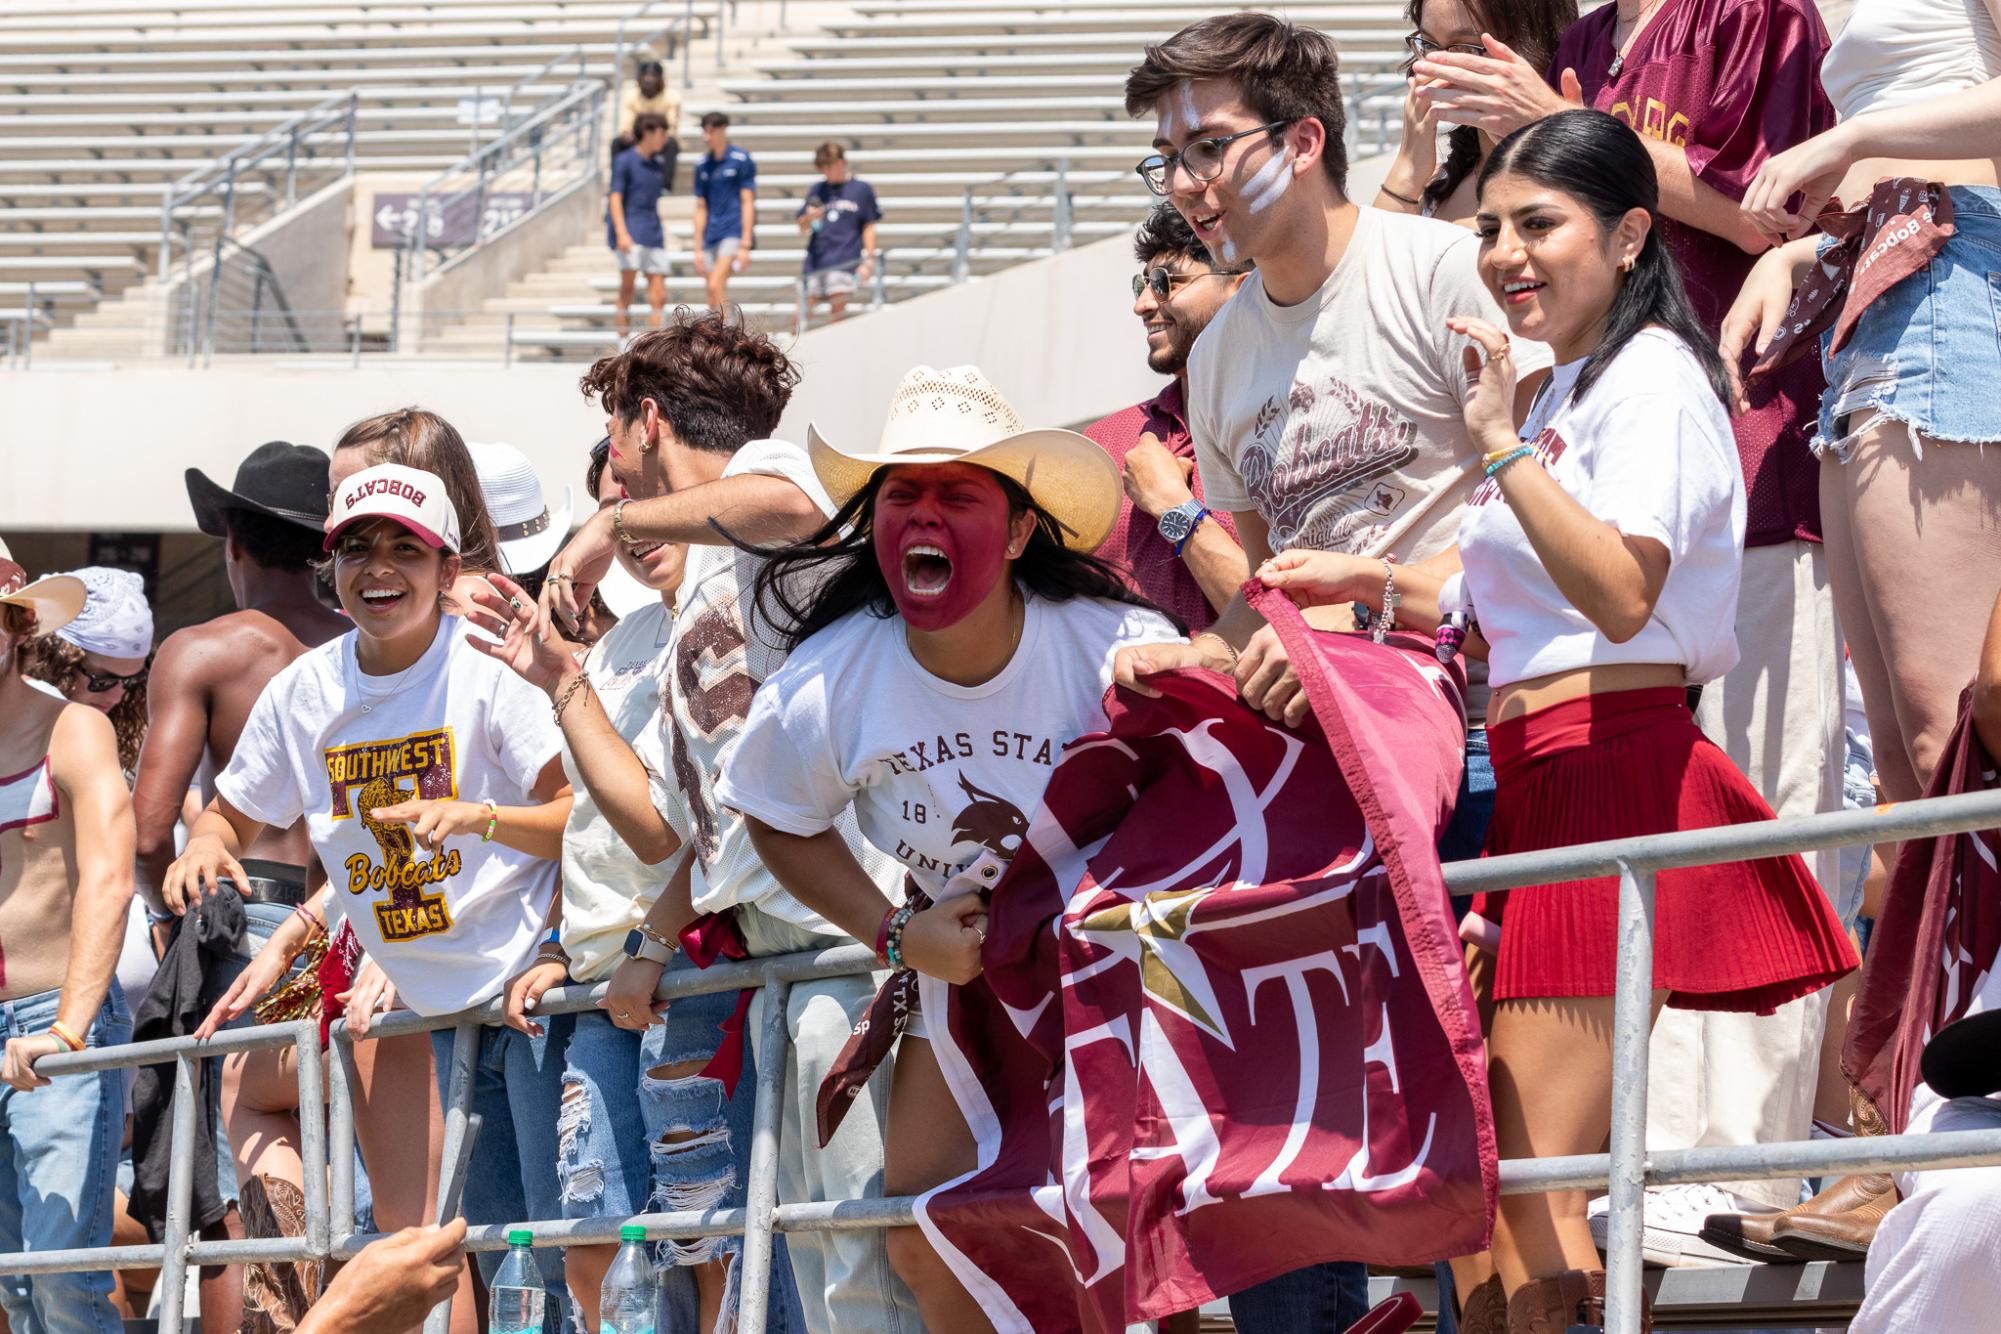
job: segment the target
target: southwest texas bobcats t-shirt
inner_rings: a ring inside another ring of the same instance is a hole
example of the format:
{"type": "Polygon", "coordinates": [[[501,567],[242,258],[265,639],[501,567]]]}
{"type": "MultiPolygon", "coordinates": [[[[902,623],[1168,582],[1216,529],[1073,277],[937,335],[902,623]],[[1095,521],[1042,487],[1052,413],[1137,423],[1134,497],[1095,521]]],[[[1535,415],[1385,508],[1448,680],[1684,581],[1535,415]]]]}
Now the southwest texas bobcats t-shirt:
{"type": "MultiPolygon", "coordinates": [[[[1480,455],[1462,420],[1465,339],[1448,331],[1445,320],[1454,315],[1478,316],[1507,331],[1506,320],[1475,272],[1478,237],[1454,224],[1363,207],[1343,258],[1318,292],[1292,307],[1275,305],[1255,271],[1199,337],[1190,358],[1188,417],[1208,505],[1235,511],[1256,511],[1266,521],[1274,554],[1295,546],[1412,561],[1432,556],[1454,543],[1461,509],[1479,476],[1480,455]]],[[[1547,346],[1515,339],[1514,359],[1522,376],[1552,364],[1547,346]]]]}
{"type": "Polygon", "coordinates": [[[944,681],[920,667],[908,648],[903,620],[855,612],[808,639],[760,689],[716,796],[720,802],[785,832],[808,837],[833,827],[851,803],[865,839],[892,857],[935,899],[951,878],[988,852],[1005,863],[1018,849],[1064,745],[1103,727],[1114,654],[1123,645],[1174,641],[1181,638],[1162,615],[1125,604],[1081,598],[1054,604],[1029,596],[1021,641],[1006,667],[992,680],[971,688],[944,681]]]}
{"type": "Polygon", "coordinates": [[[474,836],[451,837],[436,851],[417,846],[408,826],[379,824],[367,812],[411,797],[448,798],[510,806],[534,804],[529,788],[561,744],[544,694],[465,642],[465,622],[447,615],[425,655],[406,672],[377,677],[358,671],[354,632],[300,657],[273,678],[255,704],[217,789],[232,805],[265,824],[284,829],[303,817],[333,889],[333,904],[412,1010],[425,1015],[449,1013],[491,998],[533,958],[557,879],[557,864],[474,836]]]}

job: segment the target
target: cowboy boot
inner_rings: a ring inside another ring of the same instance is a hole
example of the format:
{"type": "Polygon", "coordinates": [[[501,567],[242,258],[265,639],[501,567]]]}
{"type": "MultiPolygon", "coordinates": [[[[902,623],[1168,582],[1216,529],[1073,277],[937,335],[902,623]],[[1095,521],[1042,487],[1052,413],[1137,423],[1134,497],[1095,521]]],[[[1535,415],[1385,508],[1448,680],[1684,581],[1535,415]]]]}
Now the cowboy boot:
{"type": "Polygon", "coordinates": [[[1883,1173],[1844,1178],[1835,1188],[1848,1187],[1846,1193],[1829,1208],[1785,1217],[1773,1228],[1772,1243],[1796,1258],[1811,1261],[1848,1261],[1864,1257],[1884,1215],[1900,1201],[1891,1177],[1883,1173]]]}
{"type": "MultiPolygon", "coordinates": [[[[1745,1258],[1766,1262],[1796,1263],[1810,1257],[1777,1244],[1776,1231],[1793,1220],[1809,1215],[1824,1217],[1839,1216],[1875,1201],[1891,1188],[1890,1178],[1882,1173],[1841,1177],[1810,1199],[1783,1212],[1767,1214],[1714,1214],[1707,1217],[1699,1233],[1704,1241],[1745,1258]]],[[[1854,1258],[1849,1253],[1839,1258],[1854,1258]]],[[[1873,1223],[1868,1230],[1873,1236],[1873,1223]]]]}
{"type": "MultiPolygon", "coordinates": [[[[1573,1325],[1602,1326],[1605,1318],[1605,1270],[1571,1270],[1549,1278],[1534,1280],[1516,1291],[1508,1306],[1508,1334],[1567,1334],[1573,1325]]],[[[1641,1334],[1652,1333],[1650,1298],[1642,1291],[1641,1334]]]]}
{"type": "Polygon", "coordinates": [[[1460,1305],[1457,1326],[1461,1334],[1508,1334],[1508,1300],[1499,1275],[1495,1274],[1466,1293],[1460,1305]]]}

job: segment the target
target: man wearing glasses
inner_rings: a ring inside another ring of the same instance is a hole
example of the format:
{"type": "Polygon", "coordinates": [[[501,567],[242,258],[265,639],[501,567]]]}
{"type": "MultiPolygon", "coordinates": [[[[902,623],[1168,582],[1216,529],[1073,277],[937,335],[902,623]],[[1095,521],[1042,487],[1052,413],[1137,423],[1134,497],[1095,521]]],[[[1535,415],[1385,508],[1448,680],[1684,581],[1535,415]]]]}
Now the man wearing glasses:
{"type": "Polygon", "coordinates": [[[1197,337],[1243,283],[1246,269],[1220,267],[1172,205],[1157,205],[1136,233],[1134,251],[1142,270],[1133,276],[1134,313],[1145,323],[1149,369],[1173,377],[1156,397],[1106,417],[1084,431],[1120,465],[1127,497],[1116,525],[1098,553],[1118,566],[1133,589],[1186,622],[1192,634],[1208,627],[1250,572],[1229,515],[1217,515],[1205,505],[1185,410],[1188,357],[1197,337]]]}

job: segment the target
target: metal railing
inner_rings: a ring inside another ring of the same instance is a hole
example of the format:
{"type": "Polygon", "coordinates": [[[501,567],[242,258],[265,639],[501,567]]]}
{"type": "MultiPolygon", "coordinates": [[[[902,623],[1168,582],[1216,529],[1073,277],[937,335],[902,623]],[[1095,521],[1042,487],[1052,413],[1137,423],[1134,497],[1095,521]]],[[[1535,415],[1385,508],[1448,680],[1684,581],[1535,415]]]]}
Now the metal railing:
{"type": "MultiPolygon", "coordinates": [[[[1846,1172],[1916,1170],[2001,1164],[2001,1130],[1648,1152],[1644,1141],[1652,980],[1654,876],[1662,870],[2001,827],[2001,790],[1807,817],[1672,833],[1448,864],[1444,880],[1456,892],[1518,888],[1611,874],[1620,876],[1610,1153],[1501,1162],[1499,1183],[1506,1195],[1609,1187],[1607,1334],[1636,1334],[1640,1326],[1642,1202],[1646,1185],[1846,1172]]],[[[325,1131],[316,1117],[321,1079],[317,1025],[301,1022],[225,1032],[205,1043],[178,1039],[46,1057],[36,1070],[51,1077],[175,1061],[167,1237],[160,1245],[0,1255],[0,1275],[161,1266],[162,1334],[179,1334],[188,1264],[349,1258],[376,1237],[354,1232],[354,1037],[337,1024],[325,1131]],[[222,1242],[189,1240],[196,1061],[219,1053],[289,1045],[298,1050],[307,1235],[222,1242]]],[[[889,1228],[913,1222],[914,1197],[779,1204],[776,1195],[779,1110],[789,988],[796,983],[873,971],[870,949],[855,946],[722,964],[703,971],[668,973],[656,994],[663,999],[753,986],[767,990],[745,1207],[641,1214],[633,1219],[651,1239],[743,1236],[740,1332],[764,1334],[774,1233],[889,1228]]],[[[446,1105],[443,1197],[471,1106],[472,1070],[482,1027],[500,1021],[499,999],[456,1016],[387,1015],[373,1024],[369,1039],[450,1027],[456,1031],[446,1105]]],[[[503,1250],[509,1226],[532,1227],[537,1247],[611,1243],[626,1219],[527,1220],[469,1228],[469,1250],[503,1250]]],[[[587,1010],[607,987],[553,989],[537,1007],[539,1016],[587,1010]]],[[[449,1307],[433,1311],[426,1330],[443,1330],[449,1307]]]]}
{"type": "Polygon", "coordinates": [[[545,205],[598,178],[598,136],[605,93],[604,85],[588,81],[573,84],[562,96],[425,183],[419,191],[404,242],[409,255],[405,272],[411,281],[421,281],[428,272],[434,252],[458,254],[478,248],[494,234],[540,211],[545,205]],[[488,217],[488,199],[503,183],[529,195],[522,213],[505,218],[488,217]]]}
{"type": "MultiPolygon", "coordinates": [[[[654,11],[673,4],[676,0],[647,0],[620,20],[616,33],[611,105],[617,108],[632,49],[663,37],[675,37],[681,58],[684,90],[692,87],[692,52],[698,19],[693,0],[681,0],[684,12],[669,21],[641,31],[635,36],[628,31],[630,25],[654,11]]],[[[716,36],[717,68],[724,64],[724,13],[731,0],[717,0],[716,36]]]]}
{"type": "MultiPolygon", "coordinates": [[[[553,72],[557,67],[575,61],[577,73],[566,90],[573,89],[589,80],[584,50],[578,45],[556,55],[536,70],[524,76],[509,87],[503,97],[499,128],[503,134],[514,126],[513,107],[515,98],[527,88],[535,85],[545,76],[553,72]]],[[[555,97],[559,100],[563,93],[558,93],[555,97]]]]}
{"type": "Polygon", "coordinates": [[[163,199],[157,277],[171,278],[177,238],[190,276],[195,252],[202,247],[199,229],[204,214],[191,207],[206,199],[220,206],[215,241],[234,235],[236,228],[275,216],[298,203],[301,173],[326,174],[329,180],[354,174],[359,92],[354,90],[330,97],[175,182],[163,199]],[[255,177],[267,178],[268,189],[259,193],[260,206],[254,211],[240,203],[238,185],[255,177]],[[325,158],[320,153],[326,134],[339,131],[341,152],[325,158]]]}
{"type": "MultiPolygon", "coordinates": [[[[831,297],[815,297],[809,294],[810,279],[825,273],[844,272],[854,274],[864,264],[870,262],[871,257],[866,255],[855,260],[828,266],[801,274],[796,283],[794,335],[802,335],[810,328],[811,309],[822,301],[831,302],[831,297]]],[[[884,247],[873,257],[872,274],[868,287],[869,300],[861,305],[862,309],[879,310],[887,303],[887,270],[892,252],[884,247]]],[[[862,292],[860,280],[847,295],[851,306],[856,304],[853,299],[862,292]]]]}

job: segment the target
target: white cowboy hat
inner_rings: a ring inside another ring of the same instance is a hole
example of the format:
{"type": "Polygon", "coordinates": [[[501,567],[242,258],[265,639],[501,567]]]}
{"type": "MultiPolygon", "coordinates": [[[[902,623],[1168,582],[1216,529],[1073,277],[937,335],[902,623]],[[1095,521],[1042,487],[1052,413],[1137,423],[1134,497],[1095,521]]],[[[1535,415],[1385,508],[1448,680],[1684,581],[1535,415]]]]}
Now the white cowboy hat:
{"type": "Polygon", "coordinates": [[[56,575],[29,582],[24,569],[13,559],[4,541],[0,541],[0,603],[19,605],[30,610],[36,617],[35,634],[49,634],[66,625],[82,611],[88,593],[83,582],[71,575],[56,575]]]}
{"type": "Polygon", "coordinates": [[[1065,546],[1090,553],[1109,535],[1119,513],[1123,492],[1118,467],[1104,450],[1080,433],[1054,428],[1031,429],[977,367],[963,366],[939,370],[919,365],[906,374],[894,393],[875,452],[854,454],[834,446],[813,423],[808,429],[809,452],[817,475],[836,507],[846,504],[882,466],[963,462],[987,468],[1018,483],[1056,522],[1065,546]]]}
{"type": "Polygon", "coordinates": [[[531,462],[521,450],[507,443],[468,443],[467,448],[473,459],[485,502],[495,525],[509,574],[530,574],[547,566],[569,533],[573,500],[571,488],[564,486],[560,505],[552,508],[545,503],[542,483],[531,462]]]}

